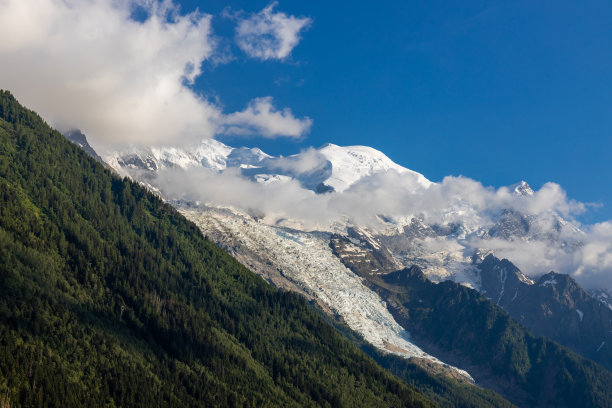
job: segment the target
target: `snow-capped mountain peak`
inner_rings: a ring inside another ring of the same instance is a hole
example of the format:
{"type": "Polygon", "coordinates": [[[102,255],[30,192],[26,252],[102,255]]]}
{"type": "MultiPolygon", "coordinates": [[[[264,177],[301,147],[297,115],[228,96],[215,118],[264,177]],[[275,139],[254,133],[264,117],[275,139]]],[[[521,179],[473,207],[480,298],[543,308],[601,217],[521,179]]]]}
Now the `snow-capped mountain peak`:
{"type": "Polygon", "coordinates": [[[219,171],[231,168],[240,168],[244,176],[250,177],[253,181],[268,180],[272,178],[285,180],[294,179],[300,182],[304,188],[310,189],[319,193],[333,191],[342,192],[363,178],[382,172],[393,171],[415,179],[416,185],[427,189],[432,183],[421,174],[403,167],[395,163],[380,151],[366,146],[351,146],[343,147],[328,143],[317,149],[306,150],[294,155],[283,157],[270,156],[258,148],[234,148],[214,139],[205,139],[198,146],[191,150],[174,147],[133,148],[106,155],[105,161],[121,173],[128,173],[132,170],[142,170],[154,172],[170,168],[186,169],[199,167],[219,171]]]}
{"type": "Polygon", "coordinates": [[[215,169],[219,170],[224,169],[227,165],[227,159],[234,149],[220,142],[213,139],[204,139],[196,149],[194,153],[199,162],[202,167],[215,169]]]}
{"type": "Polygon", "coordinates": [[[534,192],[528,183],[524,181],[522,181],[512,186],[511,187],[512,190],[516,195],[521,196],[529,197],[534,195],[534,192]]]}
{"type": "Polygon", "coordinates": [[[183,148],[163,146],[145,147],[132,147],[122,151],[112,152],[104,156],[104,160],[116,170],[121,173],[129,172],[129,170],[143,170],[156,172],[166,168],[178,168],[187,169],[191,167],[202,167],[217,170],[221,170],[227,167],[226,162],[228,157],[234,149],[222,143],[212,139],[205,139],[191,151],[183,148]]]}
{"type": "Polygon", "coordinates": [[[362,178],[380,172],[384,172],[393,170],[401,174],[408,174],[416,178],[417,183],[425,188],[429,187],[432,183],[419,173],[413,171],[398,165],[381,152],[373,148],[365,146],[349,146],[343,147],[328,143],[317,150],[331,163],[332,172],[330,177],[324,183],[332,187],[339,192],[343,191],[362,178]]]}

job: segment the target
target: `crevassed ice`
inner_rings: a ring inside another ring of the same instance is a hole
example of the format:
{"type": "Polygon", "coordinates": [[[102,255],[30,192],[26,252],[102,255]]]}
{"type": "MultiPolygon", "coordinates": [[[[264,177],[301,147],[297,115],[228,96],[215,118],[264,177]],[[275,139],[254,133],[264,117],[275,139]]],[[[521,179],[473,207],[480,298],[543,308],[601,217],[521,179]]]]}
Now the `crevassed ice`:
{"type": "MultiPolygon", "coordinates": [[[[378,295],[363,284],[362,279],[347,268],[333,254],[329,245],[329,234],[317,232],[313,233],[293,231],[256,222],[252,219],[235,215],[221,214],[212,210],[204,211],[182,210],[183,214],[202,228],[204,231],[221,226],[243,245],[270,260],[284,275],[297,284],[305,291],[321,301],[334,312],[341,316],[349,327],[362,335],[365,340],[381,350],[408,358],[417,357],[443,364],[440,360],[426,353],[410,341],[409,333],[397,323],[387,308],[385,303],[378,295]]],[[[466,371],[454,368],[458,372],[468,378],[473,379],[466,371]]]]}

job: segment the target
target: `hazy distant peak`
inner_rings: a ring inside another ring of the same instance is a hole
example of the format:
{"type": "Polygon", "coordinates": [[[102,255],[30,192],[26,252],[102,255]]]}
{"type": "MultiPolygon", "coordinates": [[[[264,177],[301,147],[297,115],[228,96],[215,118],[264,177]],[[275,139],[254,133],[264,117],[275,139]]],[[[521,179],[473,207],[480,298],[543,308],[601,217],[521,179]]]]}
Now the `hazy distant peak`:
{"type": "Polygon", "coordinates": [[[534,194],[534,192],[528,183],[524,181],[522,181],[518,183],[511,186],[511,188],[516,195],[522,196],[526,196],[526,197],[535,195],[534,194]]]}

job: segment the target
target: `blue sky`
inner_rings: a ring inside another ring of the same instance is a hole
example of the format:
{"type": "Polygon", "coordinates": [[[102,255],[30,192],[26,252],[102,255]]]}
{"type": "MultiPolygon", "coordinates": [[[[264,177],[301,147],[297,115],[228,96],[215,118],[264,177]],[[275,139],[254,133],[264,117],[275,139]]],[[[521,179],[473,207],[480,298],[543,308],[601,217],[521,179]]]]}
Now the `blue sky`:
{"type": "Polygon", "coordinates": [[[320,163],[308,148],[329,142],[341,145],[366,145],[381,150],[394,161],[436,182],[453,175],[424,193],[415,195],[409,179],[392,172],[376,175],[341,193],[316,195],[294,181],[271,185],[254,182],[236,172],[177,172],[178,179],[159,177],[159,182],[203,202],[258,211],[271,223],[284,219],[318,222],[346,216],[359,224],[376,218],[376,213],[394,216],[425,215],[431,223],[452,222],[460,212],[472,222],[489,222],[503,209],[511,208],[552,221],[541,228],[555,227],[551,212],[582,222],[581,247],[570,254],[556,247],[519,241],[493,245],[496,252],[539,274],[552,269],[581,276],[581,281],[609,285],[612,265],[612,160],[612,1],[575,2],[565,1],[460,2],[459,7],[445,2],[379,2],[140,0],[1,0],[0,11],[0,85],[60,130],[81,129],[101,156],[137,147],[166,146],[190,150],[207,138],[216,137],[232,146],[256,146],[273,155],[290,155],[305,150],[300,166],[320,163]],[[514,196],[501,187],[525,180],[537,191],[529,200],[514,196]],[[596,203],[581,216],[582,203],[596,203]],[[468,211],[452,212],[457,204],[468,211]]]}
{"type": "Polygon", "coordinates": [[[560,184],[574,200],[601,204],[580,218],[588,223],[612,219],[612,160],[612,1],[531,1],[491,2],[404,1],[352,2],[292,1],[112,0],[4,0],[0,12],[0,88],[11,90],[21,102],[33,109],[58,128],[76,127],[84,131],[95,147],[117,143],[171,144],[192,143],[213,135],[233,146],[256,146],[273,155],[288,155],[329,142],[341,145],[368,145],[380,150],[396,162],[439,182],[445,175],[464,175],[493,188],[525,180],[537,189],[549,180],[560,184]],[[282,36],[265,32],[252,40],[263,18],[263,26],[285,27],[282,36]],[[271,40],[272,48],[260,47],[271,40]]]}
{"type": "MultiPolygon", "coordinates": [[[[296,116],[308,116],[314,120],[310,133],[303,140],[249,138],[221,138],[229,144],[259,146],[271,154],[292,154],[307,146],[318,146],[327,142],[343,145],[362,144],[378,148],[399,164],[415,170],[436,181],[447,175],[465,175],[492,186],[506,185],[524,179],[537,188],[549,180],[561,184],[571,198],[604,205],[588,212],[583,218],[588,221],[612,219],[612,3],[608,1],[573,2],[569,1],[526,1],[504,2],[466,1],[454,7],[447,2],[362,2],[280,1],[276,10],[313,21],[287,59],[262,61],[248,58],[232,43],[233,62],[206,68],[195,84],[197,91],[218,97],[229,111],[241,109],[254,97],[270,94],[279,106],[289,106],[296,116]]],[[[232,38],[234,22],[220,16],[225,8],[255,13],[267,6],[269,2],[183,1],[184,12],[197,8],[214,16],[212,22],[216,35],[232,38]]]]}

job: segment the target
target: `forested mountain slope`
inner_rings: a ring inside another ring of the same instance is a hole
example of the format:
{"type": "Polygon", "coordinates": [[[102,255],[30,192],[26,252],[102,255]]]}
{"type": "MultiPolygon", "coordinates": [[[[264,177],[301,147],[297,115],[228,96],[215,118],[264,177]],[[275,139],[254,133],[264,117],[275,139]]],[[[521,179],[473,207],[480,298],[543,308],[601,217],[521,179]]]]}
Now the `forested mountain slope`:
{"type": "Polygon", "coordinates": [[[551,272],[542,276],[535,281],[525,281],[519,269],[505,258],[501,260],[490,254],[477,266],[481,273],[482,293],[504,309],[515,319],[535,334],[548,337],[570,348],[576,352],[596,362],[609,370],[612,370],[612,309],[586,291],[569,275],[551,272]]]}
{"type": "Polygon", "coordinates": [[[44,123],[36,114],[21,107],[8,91],[0,93],[0,404],[14,406],[395,406],[432,406],[429,400],[407,384],[388,373],[324,322],[298,295],[277,291],[202,236],[197,227],[136,183],[114,177],[109,171],[44,123]]]}
{"type": "Polygon", "coordinates": [[[546,338],[533,335],[492,302],[474,290],[449,281],[435,284],[428,280],[419,267],[415,266],[381,276],[367,276],[370,282],[388,303],[395,316],[413,335],[418,344],[435,355],[439,355],[452,364],[470,371],[478,383],[489,386],[514,403],[523,407],[612,407],[612,373],[595,363],[546,338]]]}

